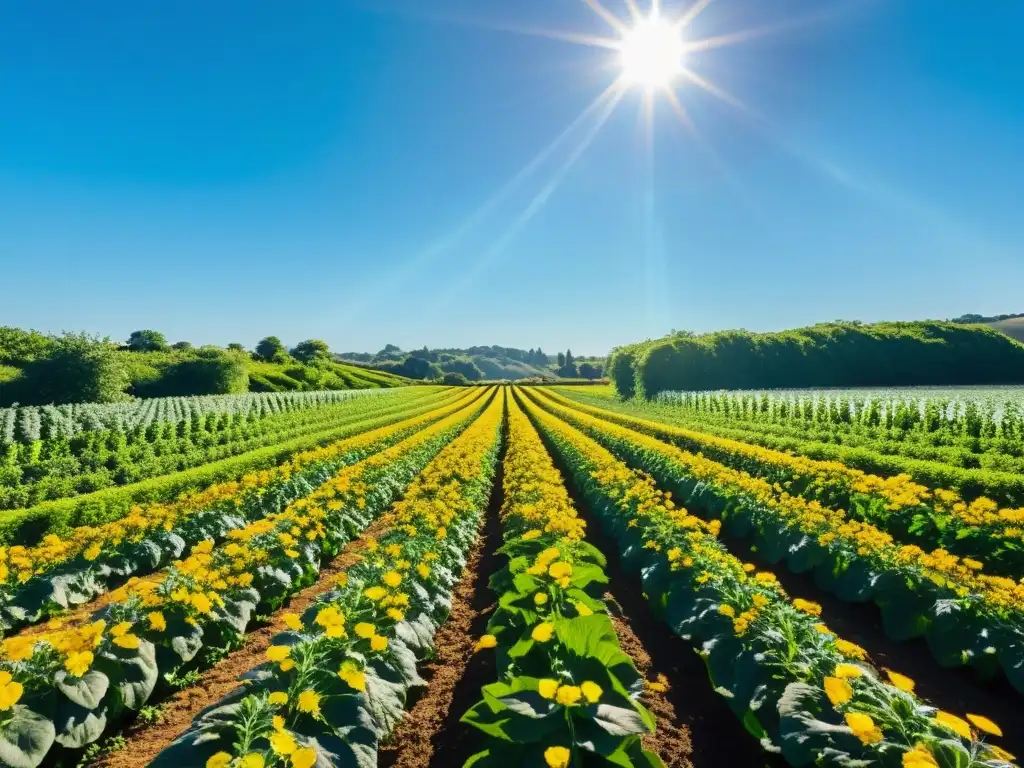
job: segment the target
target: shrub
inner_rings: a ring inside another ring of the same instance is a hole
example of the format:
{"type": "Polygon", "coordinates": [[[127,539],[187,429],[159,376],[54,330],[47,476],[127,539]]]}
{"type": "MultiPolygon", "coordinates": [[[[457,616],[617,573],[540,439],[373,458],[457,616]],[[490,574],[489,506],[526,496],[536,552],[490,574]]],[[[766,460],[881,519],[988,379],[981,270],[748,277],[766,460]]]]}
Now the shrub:
{"type": "Polygon", "coordinates": [[[114,402],[127,398],[125,391],[129,384],[129,377],[115,346],[106,339],[93,338],[87,334],[68,334],[53,340],[47,357],[28,363],[25,367],[21,402],[33,404],[85,402],[114,402]]]}
{"type": "Polygon", "coordinates": [[[170,366],[157,386],[161,391],[161,396],[177,396],[239,393],[249,391],[249,378],[242,356],[214,348],[202,348],[193,357],[182,360],[170,366]]]}
{"type": "Polygon", "coordinates": [[[445,372],[440,380],[442,384],[449,386],[468,386],[472,383],[463,374],[454,372],[445,372]]]}
{"type": "Polygon", "coordinates": [[[131,333],[126,345],[130,351],[137,352],[161,351],[167,348],[167,344],[165,336],[160,332],[153,330],[139,330],[131,333]]]}

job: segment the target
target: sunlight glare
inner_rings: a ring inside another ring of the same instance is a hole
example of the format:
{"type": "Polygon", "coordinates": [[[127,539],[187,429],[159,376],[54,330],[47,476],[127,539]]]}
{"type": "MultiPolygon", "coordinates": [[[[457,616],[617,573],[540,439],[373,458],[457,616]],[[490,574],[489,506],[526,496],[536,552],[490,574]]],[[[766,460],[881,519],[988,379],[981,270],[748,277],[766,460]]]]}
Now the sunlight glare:
{"type": "Polygon", "coordinates": [[[652,90],[669,87],[677,76],[683,72],[682,63],[685,48],[680,28],[654,12],[647,17],[638,19],[622,41],[621,54],[622,76],[626,82],[652,90]]]}

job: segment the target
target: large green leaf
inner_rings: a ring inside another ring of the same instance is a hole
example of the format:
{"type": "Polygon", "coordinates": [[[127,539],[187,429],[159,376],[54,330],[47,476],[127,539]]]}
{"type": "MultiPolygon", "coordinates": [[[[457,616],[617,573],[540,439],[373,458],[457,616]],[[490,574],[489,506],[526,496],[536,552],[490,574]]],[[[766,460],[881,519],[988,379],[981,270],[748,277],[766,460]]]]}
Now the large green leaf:
{"type": "Polygon", "coordinates": [[[65,669],[59,669],[54,676],[54,685],[67,699],[76,704],[87,709],[95,709],[106,694],[110,684],[110,679],[103,673],[92,668],[81,678],[70,675],[65,669]]]}
{"type": "Polygon", "coordinates": [[[0,763],[11,768],[37,768],[55,741],[55,727],[51,720],[21,705],[15,705],[12,718],[0,728],[0,763]]]}

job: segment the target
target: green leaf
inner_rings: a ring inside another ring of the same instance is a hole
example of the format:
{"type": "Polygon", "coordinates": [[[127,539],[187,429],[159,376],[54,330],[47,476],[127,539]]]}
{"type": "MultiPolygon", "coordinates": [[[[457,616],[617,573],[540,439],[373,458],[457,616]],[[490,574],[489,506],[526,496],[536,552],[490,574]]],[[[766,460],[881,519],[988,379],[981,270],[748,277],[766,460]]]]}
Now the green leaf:
{"type": "Polygon", "coordinates": [[[654,730],[636,710],[602,704],[587,706],[584,710],[597,725],[611,735],[622,737],[654,730]]]}
{"type": "Polygon", "coordinates": [[[16,705],[13,710],[13,717],[0,728],[0,763],[11,768],[36,768],[42,761],[54,742],[56,733],[53,721],[21,705],[16,705]]]}
{"type": "Polygon", "coordinates": [[[54,676],[55,687],[70,701],[86,709],[95,709],[106,694],[109,687],[110,681],[106,674],[92,668],[81,678],[70,675],[65,669],[59,669],[54,676]]]}

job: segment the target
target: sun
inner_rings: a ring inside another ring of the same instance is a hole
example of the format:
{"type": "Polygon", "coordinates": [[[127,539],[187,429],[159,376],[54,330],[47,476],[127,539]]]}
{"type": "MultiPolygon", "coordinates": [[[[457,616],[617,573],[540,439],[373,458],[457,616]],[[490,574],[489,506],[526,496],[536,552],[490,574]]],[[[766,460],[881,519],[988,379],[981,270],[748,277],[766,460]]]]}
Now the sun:
{"type": "Polygon", "coordinates": [[[623,81],[652,90],[670,87],[676,77],[683,72],[683,60],[685,49],[682,33],[678,25],[674,24],[654,12],[649,16],[637,19],[633,27],[626,32],[622,40],[620,60],[623,81]]]}

